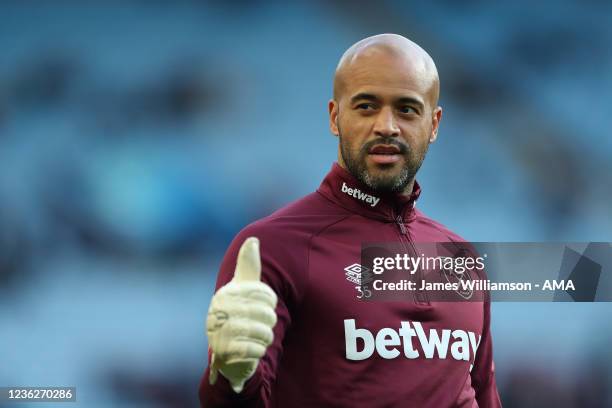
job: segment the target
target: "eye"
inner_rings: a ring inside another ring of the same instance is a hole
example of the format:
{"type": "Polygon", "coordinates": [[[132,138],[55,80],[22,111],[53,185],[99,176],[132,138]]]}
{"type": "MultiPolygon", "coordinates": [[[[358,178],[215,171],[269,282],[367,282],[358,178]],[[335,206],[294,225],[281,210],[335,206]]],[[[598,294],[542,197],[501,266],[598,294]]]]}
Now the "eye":
{"type": "Polygon", "coordinates": [[[373,104],[371,103],[361,103],[356,106],[357,109],[364,110],[371,110],[375,108],[373,104]]]}
{"type": "Polygon", "coordinates": [[[418,113],[416,109],[411,106],[407,105],[405,106],[403,106],[399,109],[401,113],[406,114],[414,113],[418,113]]]}

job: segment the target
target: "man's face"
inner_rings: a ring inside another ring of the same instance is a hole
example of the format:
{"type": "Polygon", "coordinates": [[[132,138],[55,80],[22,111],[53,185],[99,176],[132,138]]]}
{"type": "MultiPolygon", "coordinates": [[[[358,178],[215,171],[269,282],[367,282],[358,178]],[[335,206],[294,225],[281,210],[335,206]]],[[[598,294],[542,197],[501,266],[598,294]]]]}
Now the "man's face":
{"type": "Polygon", "coordinates": [[[441,117],[441,108],[435,106],[437,102],[431,82],[426,74],[412,66],[409,61],[391,55],[379,54],[372,57],[365,57],[353,64],[343,77],[341,94],[336,96],[337,100],[330,101],[330,125],[332,130],[339,138],[339,162],[359,180],[374,190],[382,193],[389,192],[404,192],[414,178],[425,157],[429,144],[435,140],[439,121],[441,117]]]}

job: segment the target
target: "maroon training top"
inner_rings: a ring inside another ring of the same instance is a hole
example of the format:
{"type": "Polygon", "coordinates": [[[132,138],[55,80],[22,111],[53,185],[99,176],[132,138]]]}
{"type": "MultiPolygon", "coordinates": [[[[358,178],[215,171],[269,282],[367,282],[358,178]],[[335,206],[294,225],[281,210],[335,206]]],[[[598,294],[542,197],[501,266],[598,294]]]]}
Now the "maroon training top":
{"type": "Polygon", "coordinates": [[[235,393],[221,373],[214,387],[209,384],[209,369],[203,376],[199,391],[201,407],[225,406],[272,407],[501,407],[495,380],[490,331],[490,304],[486,302],[431,302],[426,299],[384,302],[358,300],[355,284],[347,280],[346,268],[360,263],[361,242],[464,242],[461,238],[413,207],[421,189],[416,182],[411,196],[379,196],[335,163],[317,191],[244,228],[233,240],[222,262],[217,281],[217,289],[233,278],[238,250],[248,236],[259,237],[262,262],[262,278],[278,295],[278,321],[274,329],[275,337],[253,376],[239,395],[235,393]]]}

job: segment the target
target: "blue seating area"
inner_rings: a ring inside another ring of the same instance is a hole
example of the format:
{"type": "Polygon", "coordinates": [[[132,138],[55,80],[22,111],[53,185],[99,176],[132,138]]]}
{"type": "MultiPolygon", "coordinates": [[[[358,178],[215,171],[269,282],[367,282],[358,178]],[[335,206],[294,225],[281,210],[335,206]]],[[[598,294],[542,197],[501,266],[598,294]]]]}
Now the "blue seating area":
{"type": "MultiPolygon", "coordinates": [[[[384,1],[359,8],[342,1],[284,3],[199,1],[155,2],[62,2],[33,3],[7,0],[0,7],[0,344],[0,385],[77,385],[78,407],[195,407],[197,386],[206,362],[205,316],[221,257],[232,238],[243,226],[316,189],[336,157],[337,141],[328,131],[327,102],[331,96],[333,72],[342,52],[359,39],[380,32],[397,32],[415,40],[433,56],[441,76],[443,116],[439,136],[417,178],[424,191],[417,205],[423,212],[473,241],[612,241],[612,152],[611,5],[606,2],[553,1],[508,3],[384,1]]],[[[493,305],[493,330],[498,382],[505,407],[579,407],[612,406],[609,304],[543,304],[497,303],[493,305]]]]}

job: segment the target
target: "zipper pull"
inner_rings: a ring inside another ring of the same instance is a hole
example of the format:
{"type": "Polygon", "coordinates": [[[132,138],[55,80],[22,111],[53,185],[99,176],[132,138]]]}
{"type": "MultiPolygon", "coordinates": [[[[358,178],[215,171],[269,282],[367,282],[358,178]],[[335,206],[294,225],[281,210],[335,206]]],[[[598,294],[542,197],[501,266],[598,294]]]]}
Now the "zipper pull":
{"type": "Polygon", "coordinates": [[[407,230],[405,226],[402,218],[399,214],[396,218],[396,222],[400,229],[401,234],[403,235],[407,235],[407,230]]]}

